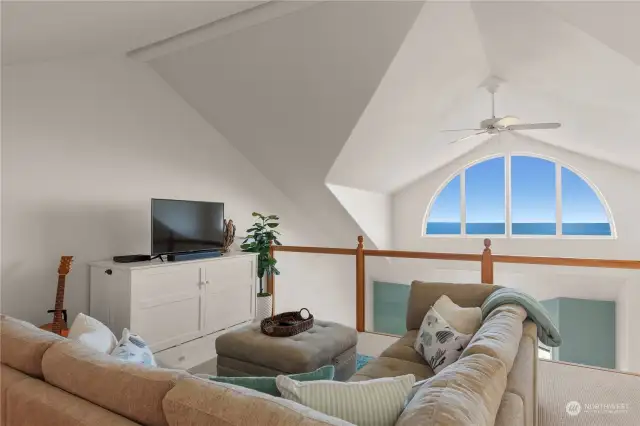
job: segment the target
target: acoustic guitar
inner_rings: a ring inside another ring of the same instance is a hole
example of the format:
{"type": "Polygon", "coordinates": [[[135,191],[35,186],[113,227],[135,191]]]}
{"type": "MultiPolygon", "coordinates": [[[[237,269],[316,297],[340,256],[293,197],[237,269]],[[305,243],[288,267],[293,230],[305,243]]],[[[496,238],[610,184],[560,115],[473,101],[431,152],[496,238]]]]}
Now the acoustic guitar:
{"type": "Polygon", "coordinates": [[[64,304],[64,298],[66,277],[71,270],[71,267],[73,256],[61,256],[60,263],[58,270],[58,280],[55,304],[55,308],[46,312],[53,313],[53,322],[44,325],[39,328],[67,337],[68,333],[67,318],[67,311],[63,308],[64,304]]]}

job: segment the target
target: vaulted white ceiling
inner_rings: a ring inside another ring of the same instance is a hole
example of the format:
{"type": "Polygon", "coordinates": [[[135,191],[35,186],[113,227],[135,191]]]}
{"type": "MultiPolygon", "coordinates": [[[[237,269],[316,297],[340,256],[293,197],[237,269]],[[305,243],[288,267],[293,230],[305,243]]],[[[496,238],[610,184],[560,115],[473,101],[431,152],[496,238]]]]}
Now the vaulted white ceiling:
{"type": "Polygon", "coordinates": [[[329,182],[373,191],[392,192],[439,167],[474,147],[475,143],[447,144],[455,135],[439,133],[440,129],[477,127],[482,119],[490,117],[490,97],[480,86],[489,75],[497,75],[507,81],[497,94],[497,115],[515,115],[526,121],[560,121],[564,126],[560,130],[532,132],[532,136],[558,146],[640,170],[640,145],[635,140],[640,128],[640,68],[634,60],[640,59],[640,44],[628,40],[640,40],[640,26],[634,24],[640,16],[640,4],[606,3],[595,5],[591,3],[503,2],[476,2],[470,3],[426,3],[421,14],[339,156],[328,177],[329,182]],[[364,150],[368,152],[366,166],[355,160],[364,150]]]}
{"type": "Polygon", "coordinates": [[[259,5],[265,1],[105,1],[95,0],[73,1],[2,1],[2,65],[105,53],[120,54],[153,43],[259,5]]]}
{"type": "Polygon", "coordinates": [[[295,202],[349,234],[346,241],[351,245],[354,220],[378,246],[388,245],[388,214],[367,215],[373,209],[389,211],[389,195],[469,151],[486,139],[448,145],[457,135],[440,133],[440,129],[475,127],[490,114],[490,97],[480,86],[490,74],[506,80],[496,96],[496,115],[515,115],[526,121],[560,121],[560,130],[527,132],[535,139],[640,171],[640,42],[640,2],[423,2],[397,1],[262,2],[85,2],[3,3],[3,63],[45,59],[99,52],[122,52],[141,48],[146,54],[131,56],[147,62],[190,104],[295,202]]]}
{"type": "Polygon", "coordinates": [[[422,5],[415,2],[323,2],[307,8],[154,58],[149,63],[168,83],[266,176],[293,200],[320,220],[344,231],[345,244],[353,245],[353,239],[357,230],[345,209],[325,184],[326,176],[412,25],[422,5]]]}
{"type": "Polygon", "coordinates": [[[474,148],[486,138],[452,145],[446,143],[458,135],[440,133],[440,129],[475,127],[490,114],[490,98],[481,85],[492,74],[507,80],[497,93],[497,115],[516,115],[524,121],[560,121],[564,125],[557,131],[530,131],[531,136],[563,148],[640,170],[640,145],[634,141],[640,130],[640,44],[640,28],[632,17],[640,17],[640,5],[635,3],[541,2],[371,2],[323,2],[283,17],[158,57],[149,62],[170,84],[284,191],[304,205],[335,212],[340,203],[371,238],[382,247],[390,234],[379,229],[390,226],[385,214],[362,221],[363,212],[386,205],[383,198],[474,148]],[[367,192],[352,192],[347,187],[367,192]]]}

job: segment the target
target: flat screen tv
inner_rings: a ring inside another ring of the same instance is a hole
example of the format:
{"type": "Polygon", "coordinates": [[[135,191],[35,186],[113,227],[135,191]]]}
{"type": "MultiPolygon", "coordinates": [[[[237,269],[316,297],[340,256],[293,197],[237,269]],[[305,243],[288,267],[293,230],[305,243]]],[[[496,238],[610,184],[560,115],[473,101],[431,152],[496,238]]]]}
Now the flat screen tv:
{"type": "Polygon", "coordinates": [[[151,199],[152,223],[152,255],[213,251],[223,248],[224,236],[224,203],[159,199],[151,199]]]}

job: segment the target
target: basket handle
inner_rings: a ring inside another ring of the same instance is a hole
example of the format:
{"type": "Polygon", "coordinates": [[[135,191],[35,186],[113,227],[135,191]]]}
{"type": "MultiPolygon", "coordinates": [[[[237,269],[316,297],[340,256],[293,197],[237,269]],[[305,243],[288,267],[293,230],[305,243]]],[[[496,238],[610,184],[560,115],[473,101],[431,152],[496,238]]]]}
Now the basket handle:
{"type": "Polygon", "coordinates": [[[305,311],[307,312],[308,316],[306,319],[310,318],[311,316],[311,315],[310,311],[306,308],[302,308],[299,312],[300,317],[303,318],[302,316],[302,312],[305,311]]]}

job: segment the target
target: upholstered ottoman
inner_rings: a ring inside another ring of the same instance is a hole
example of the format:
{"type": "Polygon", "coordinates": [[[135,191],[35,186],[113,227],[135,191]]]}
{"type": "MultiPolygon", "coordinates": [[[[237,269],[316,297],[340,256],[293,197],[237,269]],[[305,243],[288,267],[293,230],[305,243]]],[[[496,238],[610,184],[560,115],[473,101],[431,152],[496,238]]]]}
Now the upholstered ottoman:
{"type": "Polygon", "coordinates": [[[313,328],[307,331],[291,337],[272,337],[262,334],[259,322],[255,322],[242,328],[224,334],[216,339],[217,365],[217,375],[222,376],[272,376],[308,372],[312,371],[322,366],[331,364],[335,366],[335,380],[344,381],[348,379],[355,373],[357,334],[356,330],[337,323],[315,320],[313,328]]]}

